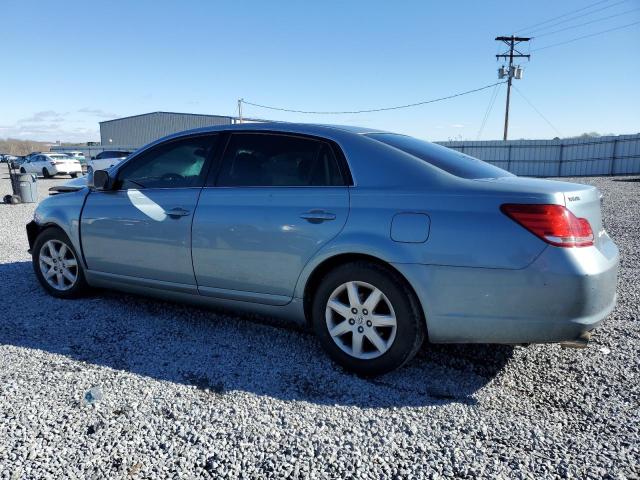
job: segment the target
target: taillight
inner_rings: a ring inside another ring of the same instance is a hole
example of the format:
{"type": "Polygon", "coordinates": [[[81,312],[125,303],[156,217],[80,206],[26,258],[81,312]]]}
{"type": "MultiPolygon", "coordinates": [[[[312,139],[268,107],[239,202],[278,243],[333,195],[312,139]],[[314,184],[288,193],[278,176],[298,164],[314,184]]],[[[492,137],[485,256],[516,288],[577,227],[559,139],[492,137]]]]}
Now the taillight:
{"type": "Polygon", "coordinates": [[[594,245],[594,234],[587,219],[576,217],[572,212],[562,205],[542,204],[505,204],[500,207],[502,212],[541,239],[552,245],[562,247],[580,247],[594,245]]]}

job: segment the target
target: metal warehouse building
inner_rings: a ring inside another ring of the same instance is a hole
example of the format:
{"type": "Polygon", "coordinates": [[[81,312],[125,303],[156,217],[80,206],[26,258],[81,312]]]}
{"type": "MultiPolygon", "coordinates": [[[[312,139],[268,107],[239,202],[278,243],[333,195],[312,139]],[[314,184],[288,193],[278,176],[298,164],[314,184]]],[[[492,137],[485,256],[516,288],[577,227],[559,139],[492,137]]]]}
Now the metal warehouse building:
{"type": "MultiPolygon", "coordinates": [[[[101,144],[103,148],[116,147],[138,148],[169,134],[200,127],[234,124],[240,122],[236,117],[212,115],[166,112],[154,112],[100,122],[100,128],[101,144]]],[[[258,120],[243,119],[243,122],[254,122],[258,120]]]]}

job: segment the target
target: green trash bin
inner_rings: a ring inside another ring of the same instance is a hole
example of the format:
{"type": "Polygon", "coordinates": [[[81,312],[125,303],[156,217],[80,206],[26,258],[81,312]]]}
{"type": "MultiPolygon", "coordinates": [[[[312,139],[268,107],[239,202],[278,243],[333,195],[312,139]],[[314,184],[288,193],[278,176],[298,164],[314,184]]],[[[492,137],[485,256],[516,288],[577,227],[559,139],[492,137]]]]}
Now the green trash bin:
{"type": "Polygon", "coordinates": [[[22,202],[25,203],[37,203],[38,199],[37,182],[37,176],[34,174],[20,174],[18,180],[18,192],[22,202]]]}

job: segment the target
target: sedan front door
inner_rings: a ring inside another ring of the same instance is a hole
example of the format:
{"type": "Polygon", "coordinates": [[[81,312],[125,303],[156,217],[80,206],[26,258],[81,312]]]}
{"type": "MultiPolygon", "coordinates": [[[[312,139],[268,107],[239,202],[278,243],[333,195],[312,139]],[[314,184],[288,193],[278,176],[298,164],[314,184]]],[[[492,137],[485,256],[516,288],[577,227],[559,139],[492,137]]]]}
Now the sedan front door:
{"type": "Polygon", "coordinates": [[[200,193],[206,177],[210,155],[216,139],[216,135],[198,135],[169,141],[154,147],[132,158],[117,169],[114,191],[94,191],[89,194],[82,214],[81,225],[81,237],[83,250],[89,270],[118,277],[122,280],[144,279],[155,281],[154,286],[195,292],[195,281],[191,257],[191,224],[200,193]]]}

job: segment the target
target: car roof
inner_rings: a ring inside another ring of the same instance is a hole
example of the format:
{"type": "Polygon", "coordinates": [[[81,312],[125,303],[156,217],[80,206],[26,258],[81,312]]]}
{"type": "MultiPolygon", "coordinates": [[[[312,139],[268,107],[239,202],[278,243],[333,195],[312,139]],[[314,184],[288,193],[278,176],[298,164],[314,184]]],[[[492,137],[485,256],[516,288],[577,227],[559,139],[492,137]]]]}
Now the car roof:
{"type": "Polygon", "coordinates": [[[250,130],[280,132],[302,132],[321,135],[329,133],[336,130],[354,134],[379,133],[389,133],[382,130],[371,128],[354,126],[323,124],[281,122],[251,122],[242,124],[208,126],[181,132],[165,137],[165,139],[175,136],[182,136],[186,134],[214,132],[219,131],[250,130]]]}
{"type": "Polygon", "coordinates": [[[135,150],[131,155],[136,155],[163,142],[191,135],[230,131],[255,131],[276,132],[307,135],[316,135],[320,137],[327,137],[331,138],[341,134],[360,136],[369,133],[393,133],[377,129],[353,126],[304,123],[278,122],[251,122],[241,124],[208,126],[177,132],[160,138],[135,150]]]}

